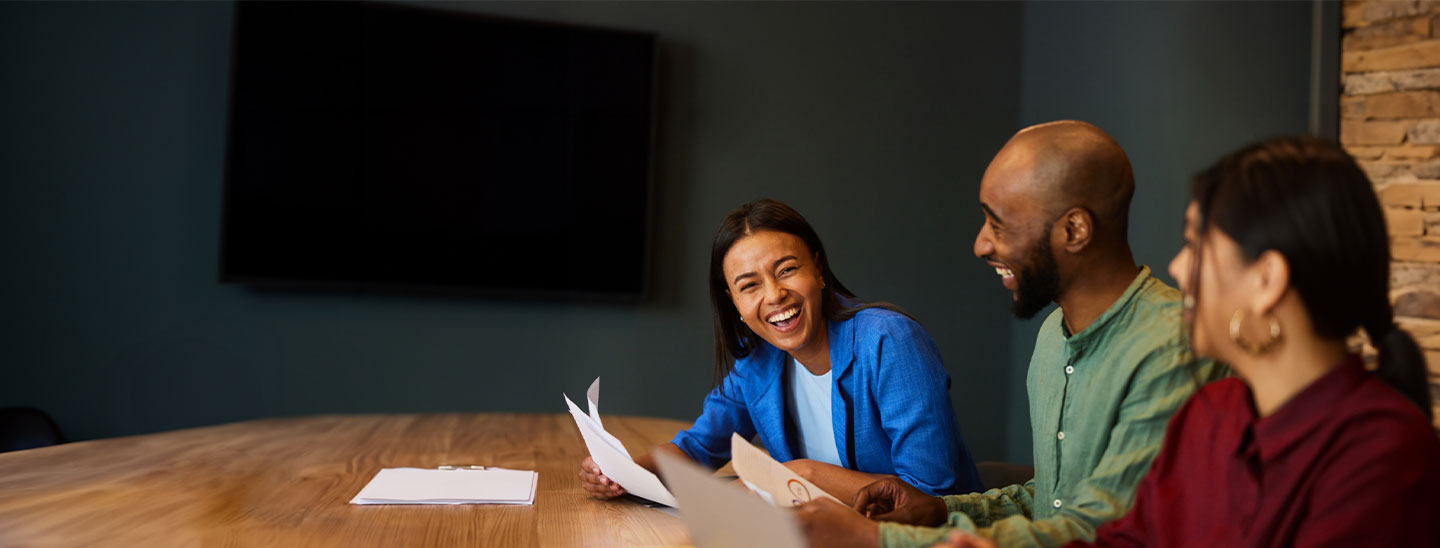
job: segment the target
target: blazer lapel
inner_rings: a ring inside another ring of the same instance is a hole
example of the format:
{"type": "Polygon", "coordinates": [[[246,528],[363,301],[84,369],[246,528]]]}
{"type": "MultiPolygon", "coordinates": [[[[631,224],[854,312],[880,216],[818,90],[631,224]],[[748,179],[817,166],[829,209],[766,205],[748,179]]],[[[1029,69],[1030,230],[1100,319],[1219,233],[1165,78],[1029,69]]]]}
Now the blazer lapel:
{"type": "Polygon", "coordinates": [[[786,354],[766,344],[762,344],[757,350],[757,361],[762,364],[759,381],[763,383],[765,388],[756,399],[751,402],[752,420],[762,434],[762,440],[766,449],[776,461],[785,462],[793,459],[793,454],[784,403],[785,392],[782,375],[786,354]]]}
{"type": "Polygon", "coordinates": [[[853,383],[848,382],[847,375],[854,359],[855,333],[853,317],[850,321],[828,322],[828,333],[832,379],[831,411],[832,425],[838,453],[843,467],[851,469],[856,468],[851,456],[851,441],[848,435],[853,429],[850,424],[853,407],[848,387],[853,383]]]}

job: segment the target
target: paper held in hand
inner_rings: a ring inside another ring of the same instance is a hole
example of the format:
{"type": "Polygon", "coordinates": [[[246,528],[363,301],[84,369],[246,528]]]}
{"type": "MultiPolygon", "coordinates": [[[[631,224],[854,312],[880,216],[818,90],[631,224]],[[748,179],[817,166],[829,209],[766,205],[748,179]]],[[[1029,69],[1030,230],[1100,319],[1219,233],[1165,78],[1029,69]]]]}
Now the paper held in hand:
{"type": "Polygon", "coordinates": [[[580,410],[568,396],[564,396],[567,406],[576,423],[593,461],[597,464],[603,474],[632,494],[667,506],[678,507],[678,502],[654,474],[636,464],[622,443],[603,428],[598,411],[599,381],[598,377],[587,391],[588,415],[580,410]]]}
{"type": "Polygon", "coordinates": [[[780,507],[790,507],[797,506],[818,498],[825,498],[835,501],[843,506],[847,505],[811,483],[751,444],[738,434],[732,434],[732,464],[736,472],[750,489],[763,492],[771,503],[780,507]]]}
{"type": "Polygon", "coordinates": [[[480,470],[462,469],[446,470],[410,468],[388,468],[380,470],[349,503],[359,505],[382,504],[497,504],[532,505],[535,497],[538,475],[535,471],[497,469],[493,468],[480,470]]]}

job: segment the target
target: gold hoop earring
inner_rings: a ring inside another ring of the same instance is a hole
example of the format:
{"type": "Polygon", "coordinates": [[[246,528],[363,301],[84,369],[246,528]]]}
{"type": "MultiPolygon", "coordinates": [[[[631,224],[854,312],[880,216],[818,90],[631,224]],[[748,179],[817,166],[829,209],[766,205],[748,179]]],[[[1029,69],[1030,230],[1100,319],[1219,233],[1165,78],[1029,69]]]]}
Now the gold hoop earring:
{"type": "Polygon", "coordinates": [[[1229,333],[1233,342],[1244,351],[1252,355],[1260,355],[1267,352],[1282,340],[1281,327],[1277,319],[1271,317],[1269,321],[1269,335],[1268,339],[1257,344],[1244,339],[1241,334],[1241,328],[1246,316],[1244,308],[1238,308],[1232,316],[1229,326],[1229,333]]]}

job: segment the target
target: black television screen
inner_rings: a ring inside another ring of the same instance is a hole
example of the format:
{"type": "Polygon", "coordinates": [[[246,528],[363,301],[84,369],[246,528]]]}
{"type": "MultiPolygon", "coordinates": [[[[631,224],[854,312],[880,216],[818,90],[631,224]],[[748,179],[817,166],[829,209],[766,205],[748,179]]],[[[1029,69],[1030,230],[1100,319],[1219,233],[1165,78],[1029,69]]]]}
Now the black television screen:
{"type": "Polygon", "coordinates": [[[470,292],[636,297],[644,294],[647,266],[655,40],[652,34],[535,23],[391,4],[336,2],[238,2],[236,8],[220,272],[222,282],[352,288],[459,290],[470,292]]]}

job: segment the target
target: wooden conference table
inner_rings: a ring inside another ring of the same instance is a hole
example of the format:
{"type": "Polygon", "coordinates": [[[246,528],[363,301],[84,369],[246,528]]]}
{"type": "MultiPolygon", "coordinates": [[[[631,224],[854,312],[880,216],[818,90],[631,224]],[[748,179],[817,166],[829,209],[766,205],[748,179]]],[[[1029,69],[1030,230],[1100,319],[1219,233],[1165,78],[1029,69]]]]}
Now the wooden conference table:
{"type": "MultiPolygon", "coordinates": [[[[0,455],[0,546],[258,546],[262,547],[457,546],[653,546],[689,544],[688,531],[681,520],[628,499],[606,502],[591,500],[579,486],[578,465],[588,452],[569,414],[439,414],[324,416],[262,420],[140,436],[81,442],[0,455]],[[469,505],[449,506],[354,506],[347,503],[381,468],[475,464],[538,471],[539,478],[534,506],[469,505]]],[[[604,425],[634,453],[667,441],[688,422],[606,415],[604,425]]]]}

